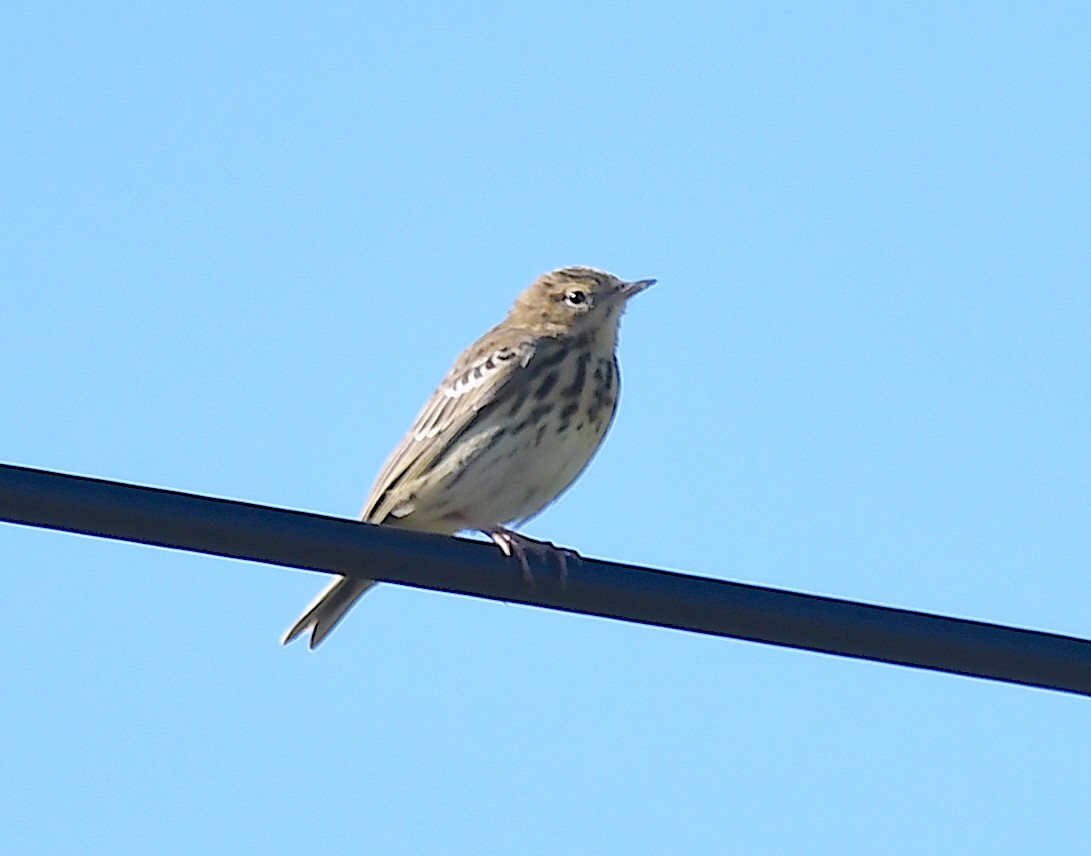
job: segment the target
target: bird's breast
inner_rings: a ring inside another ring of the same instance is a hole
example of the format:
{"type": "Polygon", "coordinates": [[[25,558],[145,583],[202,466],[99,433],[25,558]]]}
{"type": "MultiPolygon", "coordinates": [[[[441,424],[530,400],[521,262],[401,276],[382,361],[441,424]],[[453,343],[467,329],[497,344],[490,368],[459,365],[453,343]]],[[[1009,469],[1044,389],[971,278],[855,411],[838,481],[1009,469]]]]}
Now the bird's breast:
{"type": "Polygon", "coordinates": [[[519,369],[530,373],[518,385],[519,391],[488,415],[472,450],[468,443],[466,457],[453,468],[441,489],[446,508],[483,525],[528,520],[552,502],[580,475],[600,446],[612,422],[618,398],[618,371],[612,350],[598,351],[586,348],[574,348],[519,369]]]}

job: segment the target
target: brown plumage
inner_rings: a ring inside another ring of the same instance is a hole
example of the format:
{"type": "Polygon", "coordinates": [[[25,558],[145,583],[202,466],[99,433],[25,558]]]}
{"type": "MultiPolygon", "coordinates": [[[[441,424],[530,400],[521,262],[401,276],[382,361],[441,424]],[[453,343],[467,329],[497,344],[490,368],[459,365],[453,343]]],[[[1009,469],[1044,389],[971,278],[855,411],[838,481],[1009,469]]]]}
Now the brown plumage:
{"type": "MultiPolygon", "coordinates": [[[[604,439],[617,407],[619,376],[615,353],[620,317],[629,298],[655,283],[653,279],[627,283],[608,273],[585,267],[568,267],[543,275],[521,294],[506,318],[462,353],[381,470],[360,518],[365,522],[447,534],[475,528],[490,535],[507,555],[515,553],[526,568],[524,548],[535,543],[509,530],[507,524],[522,525],[558,497],[583,471],[604,439]]],[[[284,636],[285,645],[312,627],[310,647],[315,648],[374,581],[341,577],[332,582],[284,636]]]]}

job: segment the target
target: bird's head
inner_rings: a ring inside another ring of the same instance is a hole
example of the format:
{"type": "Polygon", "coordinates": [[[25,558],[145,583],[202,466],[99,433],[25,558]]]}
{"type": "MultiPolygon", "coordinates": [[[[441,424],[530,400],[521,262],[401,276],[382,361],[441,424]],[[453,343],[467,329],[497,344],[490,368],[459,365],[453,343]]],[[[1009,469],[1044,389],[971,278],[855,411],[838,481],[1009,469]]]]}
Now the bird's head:
{"type": "Polygon", "coordinates": [[[615,333],[624,307],[630,298],[655,283],[654,279],[626,282],[609,273],[592,268],[573,266],[559,269],[541,276],[519,296],[509,316],[509,323],[530,330],[539,335],[556,336],[601,330],[615,333]]]}

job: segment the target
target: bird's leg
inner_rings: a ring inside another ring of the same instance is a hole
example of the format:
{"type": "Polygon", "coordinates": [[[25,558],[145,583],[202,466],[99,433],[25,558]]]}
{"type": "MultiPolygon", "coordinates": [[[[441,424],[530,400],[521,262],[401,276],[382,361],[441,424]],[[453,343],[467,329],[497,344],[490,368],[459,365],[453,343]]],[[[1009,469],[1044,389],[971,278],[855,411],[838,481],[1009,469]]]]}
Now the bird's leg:
{"type": "Polygon", "coordinates": [[[485,531],[499,548],[504,555],[510,557],[514,555],[519,561],[524,580],[533,587],[534,581],[527,559],[526,550],[529,541],[516,533],[503,527],[498,528],[485,531]]]}
{"type": "Polygon", "coordinates": [[[559,565],[561,588],[565,588],[567,582],[568,566],[568,555],[575,552],[558,547],[551,542],[532,539],[504,527],[498,526],[483,531],[494,541],[505,556],[515,556],[519,562],[525,580],[533,587],[534,581],[527,559],[528,552],[535,553],[542,557],[551,556],[555,557],[559,565]]]}

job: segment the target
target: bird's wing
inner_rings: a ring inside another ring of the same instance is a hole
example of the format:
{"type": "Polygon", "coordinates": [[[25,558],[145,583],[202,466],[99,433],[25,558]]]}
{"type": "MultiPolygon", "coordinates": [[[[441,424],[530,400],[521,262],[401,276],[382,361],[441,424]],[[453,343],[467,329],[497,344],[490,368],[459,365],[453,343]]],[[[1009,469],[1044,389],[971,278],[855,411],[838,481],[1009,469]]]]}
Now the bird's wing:
{"type": "Polygon", "coordinates": [[[531,373],[523,371],[543,345],[542,340],[528,335],[513,341],[506,336],[503,345],[496,341],[497,330],[493,330],[461,356],[429,400],[397,448],[393,451],[377,478],[371,494],[362,512],[362,520],[381,523],[396,505],[391,495],[399,486],[409,484],[432,468],[479,419],[484,412],[517,398],[524,393],[531,373]]]}

